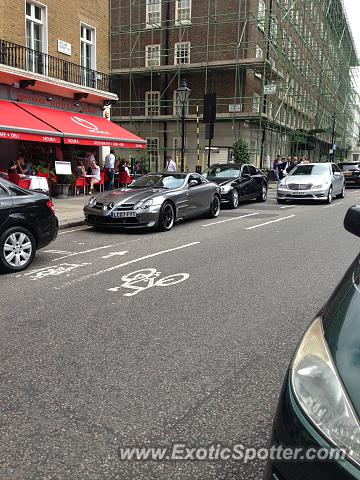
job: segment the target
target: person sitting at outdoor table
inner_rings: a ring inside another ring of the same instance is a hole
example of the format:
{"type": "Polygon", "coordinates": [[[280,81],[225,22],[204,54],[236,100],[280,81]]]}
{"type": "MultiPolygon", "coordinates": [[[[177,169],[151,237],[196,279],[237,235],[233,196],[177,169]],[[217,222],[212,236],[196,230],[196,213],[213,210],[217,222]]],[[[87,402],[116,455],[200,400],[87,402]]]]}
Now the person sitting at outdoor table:
{"type": "Polygon", "coordinates": [[[8,172],[9,174],[14,173],[16,174],[17,172],[17,163],[13,160],[11,161],[10,162],[8,168],[8,172]]]}
{"type": "Polygon", "coordinates": [[[93,194],[94,186],[95,184],[99,184],[101,179],[100,171],[100,167],[97,164],[95,160],[93,160],[91,164],[91,175],[89,176],[90,180],[90,189],[89,193],[92,194],[93,194]]]}
{"type": "Polygon", "coordinates": [[[24,169],[24,174],[27,175],[31,175],[29,176],[33,175],[33,168],[32,163],[31,161],[27,161],[25,164],[24,168],[23,171],[24,169]]]}
{"type": "Polygon", "coordinates": [[[86,173],[85,167],[84,167],[82,159],[79,158],[77,161],[77,165],[75,169],[75,176],[76,178],[80,178],[85,177],[86,173]]]}

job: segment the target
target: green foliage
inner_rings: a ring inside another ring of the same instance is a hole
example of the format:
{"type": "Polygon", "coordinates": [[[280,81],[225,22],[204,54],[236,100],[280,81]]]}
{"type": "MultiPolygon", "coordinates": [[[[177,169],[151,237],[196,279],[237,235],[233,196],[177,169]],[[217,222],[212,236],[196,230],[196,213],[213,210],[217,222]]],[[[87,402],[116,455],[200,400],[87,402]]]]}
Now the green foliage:
{"type": "Polygon", "coordinates": [[[240,138],[234,142],[233,146],[234,152],[233,150],[234,159],[236,163],[249,163],[250,159],[249,148],[248,144],[242,139],[240,138]]]}

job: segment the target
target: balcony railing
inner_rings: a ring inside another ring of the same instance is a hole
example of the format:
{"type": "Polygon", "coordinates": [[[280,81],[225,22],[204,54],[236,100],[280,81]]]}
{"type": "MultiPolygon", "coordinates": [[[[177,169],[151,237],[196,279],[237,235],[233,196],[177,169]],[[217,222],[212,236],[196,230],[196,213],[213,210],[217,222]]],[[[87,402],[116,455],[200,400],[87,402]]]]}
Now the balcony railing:
{"type": "Polygon", "coordinates": [[[25,71],[39,74],[56,79],[87,87],[109,92],[110,90],[110,75],[90,69],[81,66],[47,54],[16,44],[0,39],[0,64],[20,69],[25,71]]]}

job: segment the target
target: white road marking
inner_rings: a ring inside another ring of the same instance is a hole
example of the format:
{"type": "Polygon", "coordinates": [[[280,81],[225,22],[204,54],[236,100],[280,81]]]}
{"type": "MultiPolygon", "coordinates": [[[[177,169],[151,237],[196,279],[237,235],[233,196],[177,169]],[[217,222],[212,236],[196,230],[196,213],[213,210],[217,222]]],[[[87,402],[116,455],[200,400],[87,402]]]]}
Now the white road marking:
{"type": "Polygon", "coordinates": [[[51,261],[57,261],[70,257],[74,256],[79,255],[90,253],[96,251],[104,249],[112,248],[118,245],[116,245],[116,244],[114,245],[107,245],[79,252],[70,253],[61,257],[56,258],[51,261]]]}
{"type": "Polygon", "coordinates": [[[337,206],[346,203],[343,201],[341,202],[337,202],[337,203],[321,207],[324,208],[330,208],[335,207],[337,206]]]}
{"type": "Polygon", "coordinates": [[[247,230],[255,229],[256,228],[270,224],[282,221],[283,220],[295,217],[295,215],[289,215],[291,216],[282,217],[275,220],[274,220],[259,224],[250,227],[244,228],[247,230]]]}
{"type": "Polygon", "coordinates": [[[63,254],[70,254],[75,252],[73,252],[61,250],[47,250],[42,252],[46,253],[63,254]]]}
{"type": "Polygon", "coordinates": [[[87,227],[82,227],[74,229],[68,230],[63,231],[58,233],[58,235],[61,235],[75,232],[83,230],[91,230],[91,227],[85,226],[87,227]]]}
{"type": "Polygon", "coordinates": [[[75,283],[81,282],[94,277],[122,268],[131,264],[135,263],[151,258],[163,255],[169,253],[187,248],[200,244],[200,242],[191,242],[193,243],[185,244],[180,246],[165,250],[156,252],[152,254],[147,255],[125,262],[106,269],[94,272],[65,283],[63,285],[53,288],[57,289],[61,289],[68,286],[72,285],[75,283]]]}
{"type": "Polygon", "coordinates": [[[290,206],[281,206],[280,209],[284,209],[293,208],[295,207],[292,205],[288,205],[290,206]]]}
{"type": "Polygon", "coordinates": [[[38,280],[48,276],[56,276],[61,275],[70,271],[87,265],[91,265],[91,263],[73,264],[67,263],[63,263],[58,265],[45,267],[39,269],[33,270],[24,274],[24,276],[28,276],[32,280],[38,280]]]}
{"type": "Polygon", "coordinates": [[[258,213],[249,213],[251,214],[247,214],[236,217],[229,218],[227,219],[214,222],[207,224],[202,225],[202,227],[206,227],[215,225],[223,223],[240,219],[256,215],[260,214],[258,213]]]}
{"type": "Polygon", "coordinates": [[[127,251],[122,251],[118,252],[114,252],[110,253],[107,255],[101,257],[102,259],[106,259],[110,258],[114,256],[122,256],[129,252],[127,251]]]}
{"type": "Polygon", "coordinates": [[[124,296],[133,296],[143,291],[153,287],[164,287],[177,284],[186,280],[191,276],[187,273],[179,273],[160,278],[161,273],[154,268],[149,268],[135,271],[125,275],[120,279],[124,283],[120,286],[107,289],[108,291],[115,292],[119,291],[123,287],[134,291],[133,292],[124,294],[124,296]]]}

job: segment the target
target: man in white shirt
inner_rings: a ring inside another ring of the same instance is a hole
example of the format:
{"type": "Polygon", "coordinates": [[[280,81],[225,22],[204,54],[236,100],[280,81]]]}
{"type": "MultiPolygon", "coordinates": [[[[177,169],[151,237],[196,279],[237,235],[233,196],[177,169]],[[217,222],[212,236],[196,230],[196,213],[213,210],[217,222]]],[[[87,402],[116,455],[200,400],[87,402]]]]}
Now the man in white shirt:
{"type": "Polygon", "coordinates": [[[112,190],[113,186],[114,178],[115,160],[115,151],[112,149],[109,154],[105,157],[105,167],[106,175],[105,190],[110,191],[108,190],[112,190]]]}
{"type": "Polygon", "coordinates": [[[166,159],[166,170],[169,172],[175,172],[176,170],[176,165],[175,163],[170,156],[167,156],[166,159]]]}

